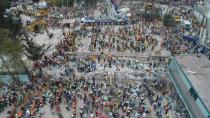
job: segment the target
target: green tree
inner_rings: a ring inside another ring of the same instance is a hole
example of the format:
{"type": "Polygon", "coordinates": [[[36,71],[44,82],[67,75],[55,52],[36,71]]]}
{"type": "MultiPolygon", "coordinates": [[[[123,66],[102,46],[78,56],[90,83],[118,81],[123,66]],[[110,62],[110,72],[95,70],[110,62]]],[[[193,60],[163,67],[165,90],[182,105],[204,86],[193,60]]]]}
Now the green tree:
{"type": "Polygon", "coordinates": [[[171,27],[175,26],[176,21],[175,20],[172,16],[173,15],[167,14],[165,16],[164,14],[163,23],[165,27],[171,27]]]}
{"type": "Polygon", "coordinates": [[[64,0],[64,6],[73,7],[74,5],[75,0],[64,0]]]}
{"type": "Polygon", "coordinates": [[[160,17],[160,9],[158,8],[153,7],[155,6],[150,5],[146,4],[148,5],[145,5],[145,14],[144,12],[143,16],[146,20],[150,21],[154,19],[159,19],[160,17]]]}
{"type": "Polygon", "coordinates": [[[55,3],[54,4],[58,7],[66,6],[71,7],[73,7],[75,0],[55,0],[55,3]]]}
{"type": "Polygon", "coordinates": [[[153,13],[154,17],[158,19],[160,18],[160,9],[156,9],[153,13]]]}
{"type": "Polygon", "coordinates": [[[8,74],[9,72],[12,76],[14,80],[15,78],[13,74],[18,70],[15,70],[15,69],[11,67],[11,63],[20,65],[22,64],[18,64],[18,63],[17,59],[18,60],[20,61],[23,50],[23,46],[22,46],[20,41],[13,40],[11,39],[9,33],[10,35],[10,31],[7,29],[0,28],[0,42],[1,40],[0,47],[0,58],[3,64],[8,72],[8,74]],[[7,61],[10,61],[10,64],[7,63],[7,61]]]}
{"type": "Polygon", "coordinates": [[[95,8],[98,2],[102,1],[100,0],[77,0],[79,4],[79,2],[84,2],[85,7],[84,5],[84,7],[95,8]]]}
{"type": "Polygon", "coordinates": [[[22,34],[22,27],[21,22],[19,18],[17,19],[13,19],[12,16],[7,16],[9,17],[1,18],[0,19],[1,20],[0,27],[2,28],[10,30],[9,31],[10,36],[13,40],[14,39],[22,34]]]}
{"type": "Polygon", "coordinates": [[[4,12],[5,10],[6,9],[10,7],[10,4],[11,0],[0,0],[0,11],[1,17],[4,12]]]}
{"type": "Polygon", "coordinates": [[[8,14],[5,13],[5,10],[10,7],[11,1],[13,0],[0,0],[0,60],[2,61],[3,65],[6,69],[8,73],[12,75],[13,80],[17,81],[14,75],[16,73],[20,73],[18,72],[24,71],[26,71],[22,69],[26,69],[27,71],[27,68],[24,61],[21,59],[23,52],[23,47],[20,40],[18,39],[21,37],[22,27],[20,20],[19,12],[16,16],[15,16],[8,14]]]}
{"type": "Polygon", "coordinates": [[[0,0],[0,27],[5,29],[9,29],[10,31],[8,32],[12,32],[10,34],[12,33],[16,35],[21,30],[19,30],[21,26],[20,17],[17,17],[14,21],[14,19],[11,15],[5,14],[5,10],[9,8],[12,0],[0,0]]]}
{"type": "Polygon", "coordinates": [[[44,45],[42,46],[40,46],[36,44],[31,40],[27,39],[26,41],[26,45],[24,45],[24,48],[26,52],[25,55],[30,59],[33,61],[37,61],[37,60],[41,59],[41,58],[44,54],[44,50],[43,49],[44,45]]]}

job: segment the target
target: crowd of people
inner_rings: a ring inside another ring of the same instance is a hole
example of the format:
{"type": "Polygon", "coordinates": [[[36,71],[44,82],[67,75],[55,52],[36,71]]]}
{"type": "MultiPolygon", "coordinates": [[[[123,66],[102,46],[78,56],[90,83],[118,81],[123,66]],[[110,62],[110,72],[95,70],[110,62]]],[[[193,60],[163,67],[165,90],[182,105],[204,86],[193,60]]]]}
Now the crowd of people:
{"type": "MultiPolygon", "coordinates": [[[[63,117],[64,113],[70,113],[73,118],[93,117],[105,118],[112,117],[116,118],[125,117],[169,117],[176,112],[174,112],[175,108],[174,104],[180,99],[176,91],[171,91],[170,84],[166,77],[167,77],[166,72],[160,73],[156,73],[155,76],[160,78],[147,79],[145,75],[143,81],[139,80],[130,80],[130,82],[122,84],[118,79],[113,76],[112,79],[108,78],[108,75],[103,73],[99,76],[95,75],[91,76],[83,75],[85,76],[80,76],[76,74],[77,68],[73,68],[72,72],[68,74],[65,69],[66,75],[61,74],[60,78],[54,80],[47,74],[31,74],[32,81],[30,83],[22,85],[15,85],[15,84],[5,87],[6,90],[7,88],[8,94],[1,97],[1,103],[4,104],[5,109],[9,110],[8,112],[11,118],[16,117],[40,117],[44,116],[45,112],[51,112],[49,111],[45,111],[45,106],[50,107],[52,113],[57,114],[61,118],[63,117]],[[162,74],[161,76],[158,74],[162,74]]],[[[51,68],[56,65],[61,66],[65,63],[51,63],[47,57],[44,57],[42,65],[34,65],[34,70],[39,69],[45,70],[51,68]]],[[[158,64],[160,60],[145,64],[149,67],[145,71],[153,75],[153,71],[150,69],[159,69],[158,67],[163,64],[158,64]]],[[[119,64],[112,62],[111,66],[106,70],[119,64]]],[[[120,70],[115,71],[123,71],[122,67],[120,67],[120,70]]],[[[76,61],[70,59],[69,61],[76,61]]],[[[103,63],[99,61],[98,64],[103,63]]],[[[135,69],[139,69],[136,66],[135,69]]],[[[183,105],[182,103],[179,104],[183,105]]]]}
{"type": "MultiPolygon", "coordinates": [[[[201,46],[192,42],[188,41],[182,39],[182,35],[186,33],[193,34],[200,34],[195,29],[203,26],[197,22],[193,22],[192,31],[187,31],[177,24],[177,27],[165,27],[159,18],[155,18],[149,21],[145,18],[137,11],[142,11],[139,4],[133,4],[138,1],[133,0],[129,5],[132,6],[131,11],[135,15],[130,21],[134,20],[133,24],[122,26],[118,25],[100,26],[90,26],[82,25],[78,31],[63,32],[62,37],[64,38],[58,42],[55,47],[55,51],[51,54],[44,55],[42,59],[37,61],[31,66],[29,75],[30,79],[30,83],[5,85],[3,90],[4,92],[0,99],[0,112],[8,111],[9,118],[15,118],[46,117],[47,111],[61,118],[65,117],[66,114],[70,114],[72,118],[137,118],[141,117],[145,118],[154,117],[160,118],[183,117],[188,117],[189,115],[173,85],[169,80],[166,70],[168,63],[168,59],[162,58],[150,59],[150,57],[144,61],[127,57],[122,58],[115,55],[109,55],[109,53],[118,52],[125,52],[137,54],[141,54],[148,51],[155,52],[155,55],[160,55],[163,49],[173,54],[182,53],[197,53],[201,46]],[[78,48],[84,48],[83,52],[100,52],[82,56],[70,54],[69,52],[79,52],[78,48]],[[49,106],[50,111],[46,110],[49,106]]],[[[81,17],[89,15],[92,9],[88,9],[80,11],[79,8],[53,7],[48,7],[49,17],[56,17],[55,15],[63,14],[62,19],[68,19],[81,17]]],[[[60,20],[60,15],[59,18],[52,18],[52,22],[48,17],[49,22],[53,25],[60,20]]],[[[189,15],[188,17],[193,17],[189,15]]]]}
{"type": "MultiPolygon", "coordinates": [[[[81,45],[76,47],[77,48],[81,47],[83,48],[88,45],[88,49],[86,48],[85,50],[95,51],[99,51],[107,50],[111,52],[127,52],[125,51],[132,52],[144,52],[147,48],[152,51],[159,52],[162,50],[166,50],[172,54],[189,53],[194,53],[201,52],[198,50],[205,47],[199,44],[199,41],[194,41],[199,39],[196,36],[200,35],[200,31],[201,27],[205,28],[202,24],[197,21],[191,10],[189,10],[180,14],[183,8],[178,8],[176,5],[170,12],[174,13],[174,17],[179,16],[180,20],[189,20],[190,17],[193,17],[192,23],[192,27],[190,29],[186,29],[180,21],[177,22],[176,27],[164,27],[162,22],[161,22],[160,18],[155,18],[149,22],[140,12],[135,11],[135,9],[141,9],[139,8],[135,8],[139,5],[133,5],[132,3],[132,7],[131,12],[140,13],[133,16],[134,17],[138,17],[137,21],[135,24],[124,26],[114,26],[116,27],[110,26],[81,26],[80,30],[77,31],[76,35],[76,39],[80,40],[81,39],[87,40],[87,39],[91,38],[91,42],[90,44],[85,41],[81,42],[80,41],[81,45]],[[194,40],[184,39],[183,40],[183,36],[188,36],[194,38],[194,40]],[[187,17],[186,12],[188,12],[187,17]]],[[[131,21],[136,19],[131,17],[131,21]]],[[[159,54],[161,53],[156,53],[159,54]]]]}
{"type": "Polygon", "coordinates": [[[45,111],[45,106],[50,107],[52,113],[56,113],[60,118],[64,117],[65,111],[71,113],[72,117],[97,117],[101,118],[112,117],[154,117],[152,116],[161,117],[171,117],[171,115],[175,114],[173,104],[176,100],[169,101],[170,96],[178,96],[177,93],[173,93],[167,88],[168,84],[167,75],[166,73],[159,73],[154,69],[161,69],[166,68],[162,65],[168,66],[165,59],[151,60],[145,65],[147,68],[140,66],[136,63],[136,67],[131,67],[134,63],[128,65],[129,61],[120,61],[120,59],[103,54],[99,55],[93,55],[93,57],[83,57],[84,66],[82,66],[82,57],[68,56],[69,47],[64,48],[68,45],[67,39],[74,37],[63,36],[67,38],[57,44],[57,51],[52,55],[44,56],[42,60],[34,63],[30,77],[31,78],[31,82],[27,84],[19,85],[12,84],[5,87],[7,89],[8,93],[2,96],[1,101],[3,107],[8,110],[9,115],[11,118],[16,117],[42,117],[45,113],[51,111],[45,111]],[[102,76],[97,77],[96,75],[88,76],[85,74],[99,70],[100,65],[104,66],[104,70],[108,70],[115,66],[116,72],[121,71],[126,67],[135,69],[136,71],[145,70],[145,74],[142,78],[143,81],[139,80],[128,80],[131,81],[127,83],[125,82],[121,83],[115,76],[110,77],[113,79],[107,78],[108,74],[102,74],[102,76]],[[58,73],[58,77],[53,77],[52,73],[58,73]],[[62,70],[64,71],[62,72],[53,71],[53,69],[62,70]],[[71,66],[73,62],[77,66],[71,66]],[[153,79],[147,79],[149,75],[153,79]],[[164,77],[157,75],[165,75],[164,77]],[[64,110],[62,106],[66,106],[64,110]],[[47,73],[49,70],[51,73],[47,73]],[[105,68],[107,64],[107,69],[105,68]]]}

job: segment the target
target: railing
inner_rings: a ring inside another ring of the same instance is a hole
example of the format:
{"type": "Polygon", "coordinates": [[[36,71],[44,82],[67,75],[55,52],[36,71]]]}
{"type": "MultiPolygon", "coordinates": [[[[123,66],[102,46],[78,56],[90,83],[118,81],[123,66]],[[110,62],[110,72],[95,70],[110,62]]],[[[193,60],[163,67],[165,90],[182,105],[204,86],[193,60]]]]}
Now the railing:
{"type": "MultiPolygon", "coordinates": [[[[174,57],[171,61],[169,68],[169,72],[172,78],[175,78],[173,74],[175,72],[170,72],[172,71],[171,69],[172,67],[179,72],[175,73],[178,74],[179,74],[180,78],[184,83],[188,90],[191,89],[188,87],[192,87],[194,88],[192,84],[185,73],[182,69],[179,64],[175,58],[174,57]]],[[[198,96],[197,100],[196,98],[196,103],[206,117],[207,118],[209,117],[210,113],[208,109],[199,95],[198,96]]],[[[179,90],[179,92],[180,92],[183,98],[185,103],[190,106],[192,106],[187,102],[189,102],[186,96],[184,96],[182,95],[186,95],[183,92],[179,90]]],[[[173,80],[178,88],[179,88],[179,84],[177,83],[175,83],[177,82],[173,80]]],[[[196,90],[194,91],[197,93],[199,93],[196,90]]],[[[194,118],[194,115],[193,116],[194,118]]]]}
{"type": "MultiPolygon", "coordinates": [[[[187,97],[186,97],[184,92],[182,91],[181,87],[178,82],[177,82],[175,78],[176,78],[174,72],[171,71],[174,71],[170,68],[172,67],[169,67],[169,73],[170,77],[174,84],[182,100],[185,105],[185,106],[188,110],[189,113],[192,118],[196,118],[195,114],[193,113],[191,108],[190,106],[189,108],[190,104],[187,97]]],[[[175,65],[171,65],[172,63],[172,61],[170,65],[170,66],[174,66],[175,65]]],[[[177,67],[173,67],[175,68],[177,67]]]]}

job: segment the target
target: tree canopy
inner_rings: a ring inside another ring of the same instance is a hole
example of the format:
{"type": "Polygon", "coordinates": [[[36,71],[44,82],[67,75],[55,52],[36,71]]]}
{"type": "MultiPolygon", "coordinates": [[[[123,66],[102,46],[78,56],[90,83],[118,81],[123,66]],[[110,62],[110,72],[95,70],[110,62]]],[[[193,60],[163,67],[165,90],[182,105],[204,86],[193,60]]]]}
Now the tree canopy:
{"type": "Polygon", "coordinates": [[[174,18],[171,16],[173,15],[167,14],[165,16],[164,14],[163,23],[165,27],[173,27],[175,24],[176,23],[174,18]]]}
{"type": "Polygon", "coordinates": [[[9,8],[10,5],[10,1],[12,0],[0,0],[0,14],[3,14],[5,10],[5,9],[9,8]]]}
{"type": "Polygon", "coordinates": [[[74,4],[75,0],[56,0],[54,1],[54,5],[55,5],[59,7],[65,6],[72,7],[74,4]]]}
{"type": "Polygon", "coordinates": [[[21,34],[21,26],[22,28],[20,20],[15,20],[11,17],[13,16],[7,16],[9,17],[4,17],[0,18],[1,24],[0,22],[0,27],[6,29],[10,30],[9,31],[9,33],[10,37],[15,38],[16,36],[21,34]]]}
{"type": "Polygon", "coordinates": [[[15,36],[20,34],[21,30],[20,30],[22,26],[21,27],[21,23],[19,15],[16,16],[18,16],[15,20],[14,17],[11,15],[5,14],[5,10],[9,8],[12,5],[10,5],[12,0],[0,0],[0,28],[8,29],[10,33],[9,32],[10,36],[10,37],[15,38],[15,36]]]}
{"type": "Polygon", "coordinates": [[[0,47],[0,58],[7,70],[11,75],[13,71],[14,72],[17,72],[18,71],[19,73],[21,65],[23,68],[22,63],[19,57],[22,55],[23,50],[23,46],[22,46],[20,41],[16,40],[14,40],[11,38],[10,37],[10,31],[8,29],[0,28],[0,42],[1,40],[0,47]],[[10,61],[9,62],[9,63],[6,62],[10,61]]]}
{"type": "Polygon", "coordinates": [[[7,29],[0,28],[0,42],[1,40],[0,47],[0,54],[4,55],[11,56],[15,55],[20,54],[23,52],[23,49],[21,44],[20,41],[12,40],[10,37],[10,31],[7,29]]]}
{"type": "Polygon", "coordinates": [[[19,73],[25,71],[24,69],[28,70],[27,69],[24,62],[21,57],[24,51],[24,49],[20,39],[19,38],[22,34],[21,35],[21,30],[22,28],[19,15],[15,15],[17,16],[15,17],[12,15],[4,13],[6,12],[4,11],[10,7],[10,2],[13,0],[0,0],[0,60],[2,61],[3,65],[3,66],[7,71],[10,75],[11,74],[13,79],[16,80],[14,73],[19,73]]]}
{"type": "Polygon", "coordinates": [[[40,46],[35,44],[32,40],[28,40],[27,38],[26,43],[26,45],[24,45],[24,50],[25,48],[26,54],[25,55],[30,59],[34,61],[36,61],[40,59],[41,59],[42,55],[43,57],[44,52],[43,47],[45,46],[40,46]]]}
{"type": "Polygon", "coordinates": [[[63,2],[65,7],[66,5],[67,7],[67,2],[69,7],[70,5],[70,7],[73,6],[75,2],[78,4],[85,3],[83,4],[84,6],[82,7],[86,7],[95,8],[97,4],[97,2],[100,2],[102,0],[62,0],[65,2],[63,2]]]}
{"type": "Polygon", "coordinates": [[[87,5],[89,7],[95,8],[96,4],[97,4],[97,0],[82,0],[86,3],[84,4],[87,5]]]}

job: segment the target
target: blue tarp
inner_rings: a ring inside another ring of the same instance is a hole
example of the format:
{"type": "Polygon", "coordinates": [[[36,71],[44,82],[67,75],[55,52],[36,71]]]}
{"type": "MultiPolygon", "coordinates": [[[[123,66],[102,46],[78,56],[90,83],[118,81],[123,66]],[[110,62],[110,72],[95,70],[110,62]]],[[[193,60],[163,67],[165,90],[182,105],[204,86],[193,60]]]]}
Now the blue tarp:
{"type": "Polygon", "coordinates": [[[85,20],[95,20],[95,18],[93,17],[85,17],[85,20]]]}
{"type": "Polygon", "coordinates": [[[29,83],[29,79],[27,75],[19,75],[19,79],[20,81],[25,83],[29,83]]]}
{"type": "Polygon", "coordinates": [[[185,40],[193,42],[193,44],[196,44],[198,40],[198,38],[196,38],[189,36],[183,35],[182,39],[183,38],[185,40]]]}
{"type": "Polygon", "coordinates": [[[202,49],[200,51],[200,53],[206,53],[210,52],[210,48],[209,48],[206,46],[202,47],[202,49]]]}
{"type": "Polygon", "coordinates": [[[9,84],[12,83],[12,76],[8,75],[0,75],[0,81],[5,84],[9,84]]]}
{"type": "MultiPolygon", "coordinates": [[[[0,75],[0,81],[6,84],[8,84],[12,83],[13,79],[12,81],[12,76],[10,75],[0,75]]],[[[18,75],[19,81],[25,83],[29,83],[29,79],[27,75],[18,75]]]]}
{"type": "Polygon", "coordinates": [[[104,20],[100,20],[100,22],[105,23],[111,23],[116,21],[110,19],[106,19],[104,20]]]}

